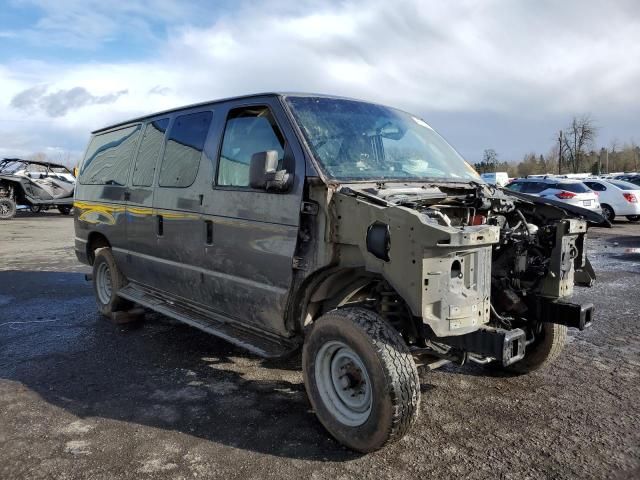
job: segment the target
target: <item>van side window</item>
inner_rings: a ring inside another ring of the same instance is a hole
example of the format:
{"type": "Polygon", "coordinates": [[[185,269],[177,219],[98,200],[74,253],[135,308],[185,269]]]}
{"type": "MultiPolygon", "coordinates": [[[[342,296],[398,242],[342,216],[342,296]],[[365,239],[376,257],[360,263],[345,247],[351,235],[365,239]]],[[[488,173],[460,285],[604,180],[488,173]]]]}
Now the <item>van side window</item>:
{"type": "Polygon", "coordinates": [[[132,185],[137,186],[151,186],[154,176],[158,155],[164,141],[164,136],[169,123],[169,118],[164,118],[148,123],[145,129],[136,161],[133,174],[132,185]]]}
{"type": "Polygon", "coordinates": [[[249,168],[252,155],[259,152],[274,150],[278,152],[279,168],[282,167],[285,143],[284,138],[277,125],[271,113],[267,107],[248,107],[230,111],[226,123],[218,170],[218,185],[249,187],[249,168]]]}
{"type": "Polygon", "coordinates": [[[126,185],[128,179],[132,157],[136,146],[141,125],[133,126],[97,135],[92,139],[83,162],[79,180],[81,184],[92,185],[126,185]]]}
{"type": "Polygon", "coordinates": [[[202,153],[212,119],[212,111],[206,111],[178,116],[171,127],[167,141],[159,176],[159,185],[166,187],[188,187],[195,181],[202,153]]]}

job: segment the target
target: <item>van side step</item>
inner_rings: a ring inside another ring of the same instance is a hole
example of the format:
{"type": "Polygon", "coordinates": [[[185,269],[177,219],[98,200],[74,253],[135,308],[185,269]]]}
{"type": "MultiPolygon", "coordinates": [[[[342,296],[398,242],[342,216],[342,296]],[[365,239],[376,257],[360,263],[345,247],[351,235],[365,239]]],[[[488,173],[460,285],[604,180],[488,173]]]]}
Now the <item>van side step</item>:
{"type": "Polygon", "coordinates": [[[214,335],[264,358],[273,358],[286,356],[300,347],[300,342],[271,334],[256,331],[209,310],[201,310],[177,299],[167,299],[165,294],[161,294],[137,284],[131,282],[118,292],[119,296],[140,305],[214,335]]]}

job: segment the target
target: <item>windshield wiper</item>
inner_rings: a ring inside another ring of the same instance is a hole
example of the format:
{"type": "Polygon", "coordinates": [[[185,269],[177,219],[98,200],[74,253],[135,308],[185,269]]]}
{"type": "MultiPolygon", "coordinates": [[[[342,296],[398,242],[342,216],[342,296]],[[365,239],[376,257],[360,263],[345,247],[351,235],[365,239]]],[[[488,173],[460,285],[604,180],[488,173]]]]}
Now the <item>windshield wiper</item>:
{"type": "Polygon", "coordinates": [[[355,190],[349,187],[341,187],[339,192],[349,196],[360,197],[364,198],[373,202],[379,205],[386,206],[391,206],[396,205],[392,202],[389,202],[378,196],[359,190],[355,190]]]}

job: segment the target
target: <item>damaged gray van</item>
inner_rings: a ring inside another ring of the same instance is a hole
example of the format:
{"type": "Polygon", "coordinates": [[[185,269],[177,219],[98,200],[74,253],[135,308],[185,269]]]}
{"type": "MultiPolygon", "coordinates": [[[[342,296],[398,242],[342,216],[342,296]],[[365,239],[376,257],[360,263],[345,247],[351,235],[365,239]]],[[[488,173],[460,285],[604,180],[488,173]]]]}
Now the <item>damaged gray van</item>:
{"type": "Polygon", "coordinates": [[[386,106],[332,96],[273,93],[226,99],[149,115],[92,132],[75,191],[75,251],[80,261],[93,266],[92,277],[99,311],[106,316],[138,304],[211,333],[264,357],[284,356],[302,348],[302,366],[308,398],[321,423],[341,444],[366,453],[404,436],[417,418],[421,393],[417,367],[434,368],[447,362],[472,362],[522,375],[547,365],[561,353],[569,326],[582,330],[592,322],[593,306],[566,302],[575,285],[591,286],[595,277],[585,253],[587,221],[602,222],[603,218],[589,210],[490,186],[421,118],[386,106]]]}

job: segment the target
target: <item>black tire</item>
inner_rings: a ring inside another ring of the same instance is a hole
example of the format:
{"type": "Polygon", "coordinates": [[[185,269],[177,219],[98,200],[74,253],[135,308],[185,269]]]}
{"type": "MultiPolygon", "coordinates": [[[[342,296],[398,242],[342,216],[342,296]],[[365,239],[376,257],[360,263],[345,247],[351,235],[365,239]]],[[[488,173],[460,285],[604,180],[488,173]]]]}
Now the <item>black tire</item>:
{"type": "Polygon", "coordinates": [[[631,222],[636,222],[640,220],[640,215],[630,215],[626,216],[627,219],[628,220],[631,222]]]}
{"type": "Polygon", "coordinates": [[[607,204],[601,204],[602,211],[602,215],[610,222],[611,222],[612,224],[615,219],[616,215],[612,207],[607,204]]]}
{"type": "Polygon", "coordinates": [[[302,357],[304,381],[309,400],[319,420],[332,436],[347,447],[360,452],[371,452],[403,437],[417,419],[420,400],[420,383],[415,363],[409,350],[398,332],[374,312],[360,308],[344,308],[328,312],[315,322],[305,340],[302,357]],[[340,398],[357,389],[369,391],[368,410],[364,413],[355,413],[365,418],[362,422],[350,425],[340,419],[340,406],[327,397],[340,398]],[[348,386],[336,387],[336,368],[339,374],[345,367],[338,368],[335,364],[343,359],[345,350],[355,354],[365,372],[352,363],[346,363],[347,373],[337,378],[347,377],[348,386]],[[330,355],[330,380],[322,380],[327,349],[335,345],[347,346],[330,355]],[[356,367],[354,377],[349,372],[352,364],[356,367]],[[368,379],[369,386],[359,379],[368,379]],[[320,387],[330,385],[321,392],[320,387]]]}
{"type": "Polygon", "coordinates": [[[13,218],[16,214],[16,205],[14,201],[10,198],[0,198],[0,220],[8,220],[13,218]]]}
{"type": "Polygon", "coordinates": [[[131,303],[117,295],[117,292],[127,284],[127,281],[120,271],[115,262],[111,249],[106,247],[96,249],[93,267],[93,284],[96,301],[99,312],[105,316],[109,316],[114,312],[131,308],[131,303]],[[105,285],[108,277],[109,286],[105,285]],[[110,292],[107,296],[106,289],[110,292]]]}
{"type": "Polygon", "coordinates": [[[545,367],[552,363],[561,353],[566,343],[567,335],[567,326],[550,323],[542,323],[539,331],[534,342],[526,347],[525,355],[523,359],[513,364],[505,367],[494,365],[500,369],[513,374],[522,375],[527,374],[545,367]]]}
{"type": "Polygon", "coordinates": [[[58,211],[63,215],[68,215],[70,214],[72,210],[72,206],[66,205],[60,205],[58,206],[57,207],[58,211]]]}
{"type": "Polygon", "coordinates": [[[31,205],[30,204],[29,209],[32,213],[38,213],[42,211],[42,206],[40,205],[31,205]]]}

